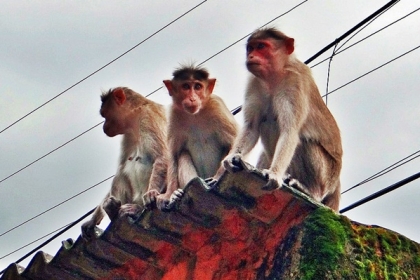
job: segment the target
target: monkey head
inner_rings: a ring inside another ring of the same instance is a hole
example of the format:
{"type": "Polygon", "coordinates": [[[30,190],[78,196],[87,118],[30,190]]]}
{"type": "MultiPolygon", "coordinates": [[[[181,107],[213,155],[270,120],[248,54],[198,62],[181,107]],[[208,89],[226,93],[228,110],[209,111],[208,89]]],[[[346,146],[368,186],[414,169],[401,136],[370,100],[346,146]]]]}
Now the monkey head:
{"type": "Polygon", "coordinates": [[[100,114],[105,120],[103,127],[103,130],[106,135],[110,137],[113,137],[117,135],[126,133],[132,125],[133,118],[131,118],[131,113],[134,111],[130,107],[127,101],[127,96],[123,88],[114,88],[116,89],[111,89],[107,92],[101,95],[102,104],[100,110],[100,114]]]}
{"type": "Polygon", "coordinates": [[[216,79],[208,79],[209,73],[204,68],[192,66],[183,66],[173,72],[173,79],[163,81],[169,93],[173,100],[173,105],[180,110],[190,114],[197,114],[205,105],[213,91],[216,79]]]}
{"type": "Polygon", "coordinates": [[[281,32],[271,28],[256,30],[249,38],[246,47],[246,65],[248,70],[257,77],[264,78],[270,78],[270,74],[278,75],[278,74],[283,72],[284,66],[288,60],[289,56],[294,52],[294,39],[288,37],[281,32]]]}

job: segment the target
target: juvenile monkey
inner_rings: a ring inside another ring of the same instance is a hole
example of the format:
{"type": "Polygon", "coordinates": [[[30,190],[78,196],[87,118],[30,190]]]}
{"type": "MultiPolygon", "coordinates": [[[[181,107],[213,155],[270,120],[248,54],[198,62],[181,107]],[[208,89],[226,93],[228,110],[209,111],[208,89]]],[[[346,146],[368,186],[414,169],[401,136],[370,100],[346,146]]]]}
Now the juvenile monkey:
{"type": "Polygon", "coordinates": [[[119,87],[105,92],[101,96],[102,105],[100,111],[101,116],[105,118],[103,129],[105,134],[110,137],[121,134],[123,135],[118,169],[112,183],[111,189],[102,202],[95,210],[90,220],[82,224],[82,238],[91,239],[95,225],[99,224],[104,216],[104,210],[113,221],[118,215],[136,215],[142,210],[142,205],[147,206],[153,202],[156,196],[163,192],[166,185],[166,180],[168,156],[168,151],[166,142],[167,132],[167,125],[164,107],[144,97],[128,88],[119,87]]]}
{"type": "Polygon", "coordinates": [[[173,79],[163,81],[173,101],[170,110],[168,130],[168,142],[170,154],[170,162],[168,168],[168,182],[167,193],[157,196],[157,204],[159,208],[163,209],[169,201],[171,196],[178,188],[183,187],[192,179],[196,177],[209,178],[219,169],[221,160],[228,154],[238,130],[236,121],[220,97],[212,94],[217,79],[209,79],[209,72],[204,68],[192,66],[182,66],[173,72],[173,79]]]}
{"type": "Polygon", "coordinates": [[[255,31],[248,39],[246,49],[247,58],[246,63],[247,69],[252,75],[249,79],[245,96],[244,109],[244,126],[236,139],[232,149],[213,179],[218,180],[225,169],[234,173],[238,168],[237,164],[241,158],[250,152],[260,137],[263,147],[263,151],[258,161],[257,165],[268,178],[267,188],[276,188],[288,174],[302,184],[300,188],[316,200],[338,212],[340,193],[340,174],[342,163],[342,150],[340,133],[337,124],[320,95],[309,68],[294,56],[294,39],[287,36],[274,28],[266,28],[255,31]]]}

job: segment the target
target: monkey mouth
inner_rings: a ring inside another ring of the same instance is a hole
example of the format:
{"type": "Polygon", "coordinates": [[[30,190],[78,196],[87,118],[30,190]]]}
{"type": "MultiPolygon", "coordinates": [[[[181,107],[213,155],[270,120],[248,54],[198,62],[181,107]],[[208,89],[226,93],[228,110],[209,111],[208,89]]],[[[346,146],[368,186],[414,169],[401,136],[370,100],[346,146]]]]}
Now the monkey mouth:
{"type": "Polygon", "coordinates": [[[248,68],[253,67],[260,66],[260,64],[256,62],[247,62],[246,65],[248,68]]]}
{"type": "Polygon", "coordinates": [[[184,108],[186,112],[187,112],[192,115],[197,114],[200,109],[200,107],[198,106],[185,106],[184,108]]]}

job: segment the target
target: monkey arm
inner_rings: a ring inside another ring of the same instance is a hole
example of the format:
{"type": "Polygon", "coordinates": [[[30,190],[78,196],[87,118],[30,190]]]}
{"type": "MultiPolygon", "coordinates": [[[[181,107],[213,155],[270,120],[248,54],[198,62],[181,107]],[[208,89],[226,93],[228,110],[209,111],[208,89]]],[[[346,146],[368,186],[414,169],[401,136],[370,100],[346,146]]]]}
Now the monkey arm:
{"type": "Polygon", "coordinates": [[[274,99],[274,109],[277,114],[277,123],[280,132],[274,152],[270,167],[268,171],[274,174],[280,183],[293,157],[298,144],[299,144],[300,135],[302,127],[306,120],[310,109],[307,95],[304,94],[303,89],[291,81],[288,83],[295,86],[286,89],[283,96],[281,95],[274,99]]]}
{"type": "Polygon", "coordinates": [[[244,128],[241,130],[237,138],[234,143],[233,147],[230,153],[231,154],[240,154],[244,156],[248,154],[255,146],[258,140],[260,135],[259,134],[258,126],[257,125],[253,125],[254,122],[245,122],[244,128]]]}
{"type": "Polygon", "coordinates": [[[148,191],[153,190],[160,192],[164,191],[166,187],[167,170],[168,166],[168,161],[167,156],[163,155],[155,159],[153,165],[149,183],[148,191]]]}
{"type": "Polygon", "coordinates": [[[193,162],[191,156],[189,152],[184,150],[179,156],[178,159],[178,186],[182,188],[188,184],[192,179],[198,177],[198,174],[193,162]]]}

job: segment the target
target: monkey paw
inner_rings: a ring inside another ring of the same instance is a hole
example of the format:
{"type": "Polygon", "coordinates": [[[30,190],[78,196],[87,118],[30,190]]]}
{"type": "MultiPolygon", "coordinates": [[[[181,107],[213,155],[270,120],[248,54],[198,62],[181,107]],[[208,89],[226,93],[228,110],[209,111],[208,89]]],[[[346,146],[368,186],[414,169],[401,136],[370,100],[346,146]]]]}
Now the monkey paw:
{"type": "Polygon", "coordinates": [[[233,173],[238,172],[244,169],[243,163],[242,160],[242,156],[238,153],[236,154],[234,154],[227,156],[223,162],[223,164],[225,168],[228,172],[233,173]]]}
{"type": "Polygon", "coordinates": [[[123,218],[126,217],[130,218],[134,221],[138,219],[143,211],[143,209],[140,205],[136,204],[125,204],[123,205],[122,205],[119,211],[119,217],[123,218]]]}
{"type": "Polygon", "coordinates": [[[175,190],[172,194],[169,199],[170,200],[166,202],[165,205],[164,209],[161,210],[171,210],[174,206],[176,202],[180,201],[184,193],[183,189],[179,188],[180,189],[175,190]]]}
{"type": "Polygon", "coordinates": [[[207,178],[204,180],[208,187],[208,189],[213,189],[217,186],[218,182],[218,180],[213,177],[209,177],[211,178],[207,178]]]}
{"type": "Polygon", "coordinates": [[[261,188],[264,190],[273,190],[279,188],[279,186],[284,182],[278,182],[276,174],[271,171],[267,169],[263,169],[265,170],[262,170],[263,176],[267,179],[267,183],[261,188]]]}
{"type": "Polygon", "coordinates": [[[142,200],[143,198],[143,202],[146,208],[151,208],[153,203],[156,201],[156,197],[161,194],[160,193],[160,192],[154,189],[148,191],[143,195],[142,200]]]}
{"type": "Polygon", "coordinates": [[[102,207],[109,217],[111,221],[117,218],[121,205],[121,201],[116,198],[112,196],[110,197],[104,201],[102,207]]]}
{"type": "Polygon", "coordinates": [[[85,241],[89,241],[93,239],[96,235],[95,234],[96,223],[92,220],[90,220],[82,224],[81,229],[81,236],[85,241]]]}

